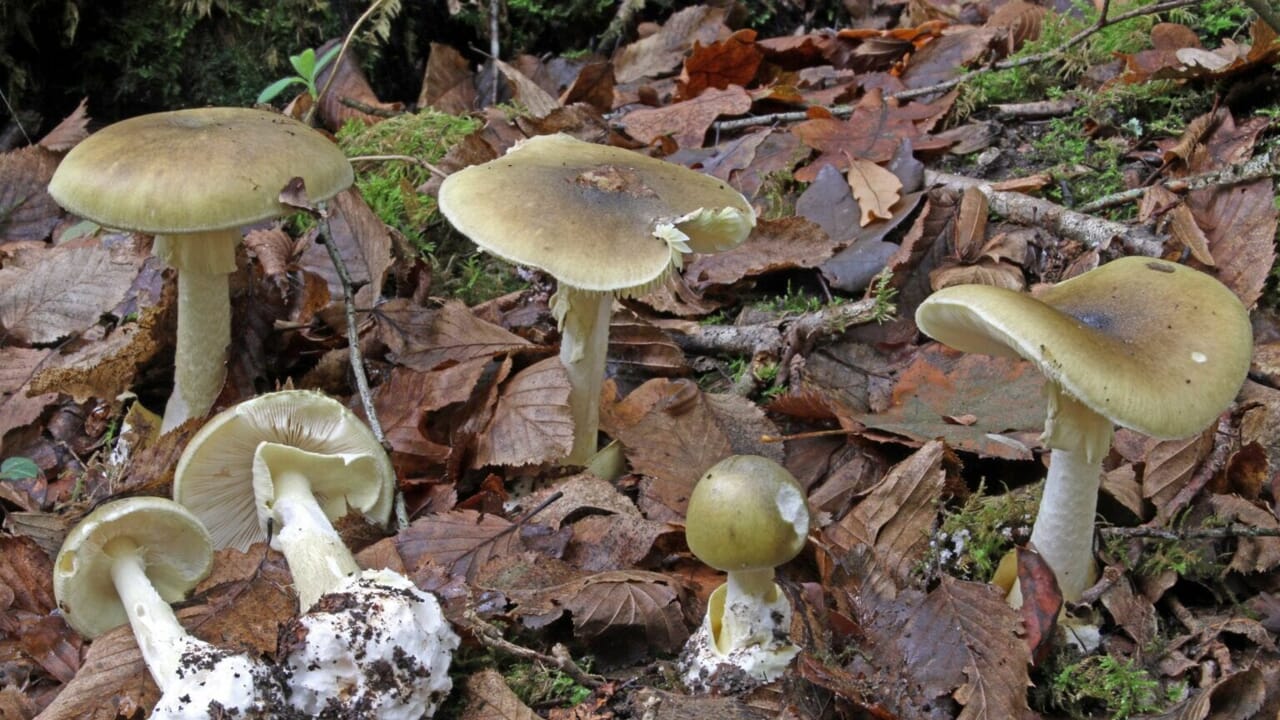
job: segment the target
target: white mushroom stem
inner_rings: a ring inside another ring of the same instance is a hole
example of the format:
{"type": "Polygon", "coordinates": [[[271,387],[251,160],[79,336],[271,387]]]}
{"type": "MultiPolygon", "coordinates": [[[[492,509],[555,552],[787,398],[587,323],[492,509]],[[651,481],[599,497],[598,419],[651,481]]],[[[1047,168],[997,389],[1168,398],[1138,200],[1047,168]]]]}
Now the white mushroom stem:
{"type": "Polygon", "coordinates": [[[153,253],[177,270],[178,300],[178,329],[175,352],[174,388],[165,409],[161,432],[167,432],[193,417],[202,417],[211,409],[223,385],[226,369],[227,349],[230,342],[230,307],[228,275],[235,270],[235,248],[240,239],[240,231],[234,230],[155,237],[153,253]]]}
{"type": "Polygon", "coordinates": [[[597,439],[599,424],[599,406],[606,363],[613,294],[606,292],[585,291],[561,284],[552,301],[552,310],[560,325],[562,333],[560,358],[567,371],[571,387],[569,403],[574,423],[574,437],[572,449],[563,462],[570,465],[586,465],[597,450],[597,439]]]}
{"type": "MultiPolygon", "coordinates": [[[[1092,547],[1095,515],[1102,471],[1102,461],[1109,449],[1114,431],[1111,421],[1086,407],[1060,390],[1056,384],[1050,383],[1048,387],[1048,418],[1043,440],[1052,450],[1043,494],[1030,538],[1031,544],[1055,573],[1065,602],[1077,602],[1095,576],[1092,547]]],[[[1010,605],[1021,606],[1021,594],[1016,586],[1010,597],[1010,605]]]]}
{"type": "Polygon", "coordinates": [[[715,647],[722,655],[753,644],[767,645],[772,642],[777,628],[781,626],[784,631],[789,630],[790,604],[774,582],[774,569],[728,571],[725,585],[724,604],[719,618],[711,616],[715,647]]]}
{"type": "Polygon", "coordinates": [[[191,646],[202,642],[190,636],[178,621],[171,607],[158,593],[147,575],[143,549],[129,538],[118,538],[109,542],[103,550],[111,559],[111,575],[115,589],[121,600],[146,665],[162,693],[167,692],[179,681],[178,672],[183,655],[191,646]]]}
{"type": "Polygon", "coordinates": [[[355,559],[315,498],[311,484],[305,474],[297,470],[283,469],[272,473],[275,494],[272,509],[279,526],[272,543],[285,555],[299,596],[300,606],[305,612],[322,596],[346,581],[348,577],[360,571],[355,559]]]}

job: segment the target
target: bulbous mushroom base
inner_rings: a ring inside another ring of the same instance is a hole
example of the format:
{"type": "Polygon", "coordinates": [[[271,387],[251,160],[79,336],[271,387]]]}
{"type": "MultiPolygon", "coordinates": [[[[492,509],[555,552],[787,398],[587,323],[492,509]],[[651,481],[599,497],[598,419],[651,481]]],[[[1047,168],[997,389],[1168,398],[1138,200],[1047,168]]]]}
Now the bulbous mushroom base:
{"type": "Polygon", "coordinates": [[[320,598],[313,608],[282,630],[279,652],[290,707],[312,717],[337,719],[355,717],[378,718],[382,720],[418,720],[431,717],[453,687],[447,670],[460,640],[447,623],[436,599],[399,574],[388,570],[366,570],[320,598]]]}
{"type": "Polygon", "coordinates": [[[715,691],[721,694],[735,694],[780,678],[800,649],[789,641],[791,607],[784,593],[775,585],[772,602],[750,604],[741,600],[726,606],[728,584],[717,587],[708,600],[708,611],[701,626],[687,641],[679,662],[682,678],[689,690],[702,693],[715,691]],[[736,632],[726,633],[726,625],[733,627],[736,632]],[[734,642],[726,642],[728,635],[736,636],[734,642]]]}
{"type": "Polygon", "coordinates": [[[150,716],[151,720],[212,720],[232,717],[247,720],[267,720],[278,717],[284,696],[283,688],[276,677],[272,666],[243,654],[234,654],[205,642],[192,639],[186,646],[170,689],[161,697],[150,716]]]}

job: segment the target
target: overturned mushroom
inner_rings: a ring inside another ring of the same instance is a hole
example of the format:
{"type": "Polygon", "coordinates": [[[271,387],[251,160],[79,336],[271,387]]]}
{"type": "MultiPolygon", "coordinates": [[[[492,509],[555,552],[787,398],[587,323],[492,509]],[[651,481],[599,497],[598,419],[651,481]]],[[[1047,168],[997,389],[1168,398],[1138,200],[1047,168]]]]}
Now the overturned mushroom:
{"type": "Polygon", "coordinates": [[[370,430],[339,402],[319,393],[297,389],[265,394],[218,413],[191,440],[179,461],[174,484],[175,498],[192,508],[211,528],[216,545],[243,547],[268,538],[286,556],[304,614],[282,631],[279,655],[291,708],[321,718],[375,717],[390,720],[430,717],[452,686],[447,670],[459,639],[449,626],[436,599],[399,574],[385,570],[361,570],[331,522],[354,511],[380,526],[388,523],[394,490],[394,475],[388,457],[370,430]]]}
{"type": "Polygon", "coordinates": [[[194,515],[167,498],[133,497],[104,504],[88,515],[68,534],[57,557],[54,572],[54,589],[58,604],[67,622],[87,639],[127,622],[131,625],[146,664],[162,695],[150,717],[159,720],[274,717],[283,694],[270,666],[256,658],[229,652],[187,634],[168,603],[182,599],[212,568],[212,548],[209,536],[194,515]]]}
{"type": "Polygon", "coordinates": [[[110,228],[155,234],[154,253],[178,271],[178,320],[174,388],[164,412],[162,432],[209,411],[222,387],[230,332],[229,274],[236,269],[235,254],[243,226],[288,214],[292,211],[277,200],[280,192],[293,177],[302,177],[311,200],[327,199],[353,183],[352,168],[337,145],[304,124],[277,113],[244,108],[199,108],[138,116],[105,127],[75,146],[61,161],[49,185],[49,193],[66,210],[110,228]]]}
{"type": "Polygon", "coordinates": [[[558,280],[552,308],[562,331],[560,356],[571,381],[570,404],[575,426],[573,447],[564,462],[582,466],[596,453],[600,395],[603,381],[613,296],[641,295],[681,265],[684,254],[723,251],[742,243],[755,223],[754,211],[742,195],[723,182],[687,168],[620,148],[584,142],[562,133],[528,138],[500,158],[456,172],[446,179],[439,190],[439,208],[454,226],[483,249],[509,262],[540,268],[558,280]]]}
{"type": "MultiPolygon", "coordinates": [[[[988,286],[966,285],[947,287],[928,297],[916,310],[916,324],[929,336],[961,351],[1023,358],[1034,363],[1047,378],[1048,410],[1042,441],[1053,451],[1045,487],[1030,542],[1055,572],[1065,601],[1077,601],[1094,574],[1092,539],[1102,460],[1110,448],[1114,424],[1160,439],[1186,438],[1206,428],[1234,400],[1250,364],[1252,336],[1247,312],[1230,290],[1206,273],[1162,260],[1127,256],[1052,287],[1036,296],[988,286]]],[[[1016,588],[1009,601],[1021,605],[1016,588]]]]}

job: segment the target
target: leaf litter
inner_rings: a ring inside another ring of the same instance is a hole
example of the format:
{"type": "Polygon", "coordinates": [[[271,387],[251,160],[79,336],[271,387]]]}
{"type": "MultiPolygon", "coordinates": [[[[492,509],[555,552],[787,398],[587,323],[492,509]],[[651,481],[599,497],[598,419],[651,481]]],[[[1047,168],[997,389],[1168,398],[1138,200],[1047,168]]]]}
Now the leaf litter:
{"type": "MultiPolygon", "coordinates": [[[[767,37],[717,7],[687,6],[610,56],[568,61],[523,55],[500,64],[504,94],[522,105],[524,115],[483,107],[479,73],[451,46],[433,43],[417,106],[480,116],[483,125],[445,153],[443,173],[495,158],[525,137],[557,132],[638,149],[701,170],[741,190],[763,215],[749,240],[733,252],[691,257],[670,285],[617,303],[600,424],[621,455],[616,473],[567,475],[555,465],[573,438],[547,280],[476,307],[433,293],[431,270],[409,272],[402,243],[354,190],[333,200],[328,235],[350,271],[372,396],[405,500],[408,524],[382,537],[345,525],[364,565],[396,568],[443,597],[451,621],[497,623],[547,662],[589,656],[606,679],[574,706],[529,707],[491,663],[457,684],[458,718],[742,717],[1023,718],[1064,710],[1045,700],[1061,650],[1054,593],[1034,555],[1019,549],[1018,572],[1035,603],[1015,612],[992,585],[942,571],[942,520],[977,492],[1018,491],[1042,476],[1043,381],[1022,362],[950,352],[916,333],[912,311],[931,290],[964,282],[1025,290],[1064,279],[1135,247],[1084,241],[1017,209],[1047,184],[1038,172],[1003,178],[1001,204],[977,184],[954,188],[928,167],[952,167],[1002,141],[999,123],[962,121],[955,81],[1033,41],[1062,11],[1019,1],[975,12],[942,2],[912,4],[894,28],[885,2],[843,27],[767,37]],[[661,675],[700,619],[719,576],[695,561],[683,541],[684,509],[695,481],[714,462],[741,451],[772,456],[801,477],[818,518],[804,553],[779,573],[806,648],[784,682],[741,697],[701,698],[670,691],[661,675]],[[838,327],[808,344],[747,338],[744,327],[764,327],[754,300],[773,297],[792,318],[865,297],[884,304],[879,322],[838,327]]],[[[43,191],[60,156],[89,132],[84,103],[38,144],[0,154],[0,440],[5,457],[30,457],[39,474],[0,485],[0,717],[121,718],[144,714],[158,697],[127,629],[85,643],[64,625],[52,603],[50,555],[68,526],[94,504],[123,493],[167,495],[175,460],[200,420],[158,439],[142,411],[167,395],[164,357],[172,351],[173,279],[147,257],[148,238],[62,237],[74,223],[43,191]]],[[[1280,708],[1275,582],[1280,560],[1272,458],[1280,449],[1280,393],[1272,355],[1280,335],[1268,297],[1276,223],[1270,175],[1189,189],[1176,183],[1241,165],[1267,149],[1268,120],[1224,106],[1187,119],[1185,131],[1126,140],[1131,159],[1148,158],[1136,220],[1158,232],[1161,253],[1213,273],[1254,310],[1259,352],[1239,402],[1212,427],[1191,439],[1158,441],[1120,430],[1104,468],[1099,584],[1090,592],[1103,635],[1102,657],[1135,663],[1167,693],[1166,717],[1246,717],[1280,708]]],[[[233,278],[234,358],[220,408],[278,386],[317,387],[360,406],[346,363],[342,285],[315,233],[279,225],[250,229],[233,278]]],[[[216,572],[178,613],[197,636],[268,656],[295,603],[281,556],[259,545],[247,554],[220,554],[216,572]]],[[[1112,83],[1241,83],[1272,70],[1280,43],[1263,22],[1210,48],[1187,25],[1153,23],[1149,49],[1120,53],[1112,83]]],[[[366,110],[325,98],[317,118],[332,131],[347,119],[374,124],[405,105],[380,100],[353,60],[336,68],[335,87],[366,110]]]]}

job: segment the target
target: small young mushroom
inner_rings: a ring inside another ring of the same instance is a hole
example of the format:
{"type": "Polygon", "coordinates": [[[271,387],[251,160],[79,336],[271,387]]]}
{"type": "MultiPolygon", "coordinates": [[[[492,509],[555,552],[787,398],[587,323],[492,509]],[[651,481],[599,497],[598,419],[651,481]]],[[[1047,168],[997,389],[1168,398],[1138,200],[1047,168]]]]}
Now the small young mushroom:
{"type": "Polygon", "coordinates": [[[132,628],[145,662],[162,695],[151,716],[152,720],[191,720],[229,717],[270,718],[284,695],[269,664],[243,654],[233,654],[187,634],[168,603],[182,599],[211,570],[213,546],[204,528],[192,514],[168,498],[134,497],[105,503],[87,516],[68,534],[56,559],[53,580],[55,596],[66,621],[83,636],[91,639],[128,621],[132,628]]]}
{"type": "MultiPolygon", "coordinates": [[[[1183,265],[1150,258],[1128,257],[1115,260],[1032,296],[992,286],[966,285],[947,287],[929,296],[916,310],[916,324],[927,335],[960,351],[1023,358],[1034,363],[1047,378],[1048,411],[1042,440],[1053,452],[1030,542],[1055,572],[1065,601],[1076,602],[1094,574],[1092,547],[1095,511],[1104,455],[1109,451],[1115,424],[1161,440],[1188,437],[1209,426],[1237,395],[1251,362],[1252,336],[1248,313],[1233,292],[1211,276],[1183,265]]],[[[1021,597],[1015,586],[1009,602],[1020,606],[1021,597]]]]}
{"type": "Polygon", "coordinates": [[[339,402],[315,391],[287,390],[261,395],[217,414],[193,437],[178,462],[174,484],[175,499],[191,508],[210,527],[215,545],[242,547],[268,538],[268,529],[275,530],[270,542],[285,554],[304,613],[282,632],[278,652],[290,707],[309,716],[324,718],[375,717],[389,720],[430,717],[452,686],[447,670],[459,641],[449,626],[436,599],[399,574],[385,570],[361,570],[331,522],[354,510],[380,526],[389,522],[395,476],[388,457],[367,426],[339,402]]]}
{"type": "Polygon", "coordinates": [[[563,133],[525,139],[500,158],[452,173],[439,190],[439,209],[458,230],[491,254],[511,262],[539,268],[557,279],[558,287],[551,306],[562,331],[560,356],[571,381],[570,405],[575,426],[573,447],[564,462],[584,466],[596,451],[599,413],[613,297],[643,294],[681,266],[683,254],[725,251],[743,242],[755,224],[754,210],[742,195],[722,181],[684,167],[624,149],[581,141],[563,133]]]}
{"type": "Polygon", "coordinates": [[[142,115],[113,124],[84,139],[63,158],[49,183],[49,193],[66,210],[110,228],[155,234],[153,252],[178,272],[178,320],[174,388],[164,412],[162,433],[210,410],[222,386],[231,331],[228,275],[236,269],[235,253],[243,226],[291,213],[277,198],[291,178],[302,177],[311,200],[327,199],[353,183],[353,170],[337,145],[302,123],[277,113],[244,108],[199,108],[142,115]]]}
{"type": "Polygon", "coordinates": [[[320,393],[303,390],[284,390],[261,395],[233,406],[214,416],[192,437],[176,465],[173,498],[193,512],[208,527],[215,546],[246,550],[254,543],[268,540],[285,555],[304,611],[360,569],[332,523],[355,510],[376,525],[387,525],[394,497],[395,474],[386,453],[367,426],[341,403],[320,393]]]}
{"type": "Polygon", "coordinates": [[[720,686],[722,665],[728,665],[740,672],[748,683],[777,680],[799,649],[788,640],[791,612],[788,599],[774,580],[775,568],[797,556],[808,535],[810,516],[803,490],[790,471],[770,459],[754,455],[734,455],[714,464],[695,485],[687,506],[686,537],[689,548],[705,564],[727,573],[726,583],[717,588],[709,597],[707,614],[701,627],[688,641],[681,661],[686,684],[698,691],[720,686]]]}

